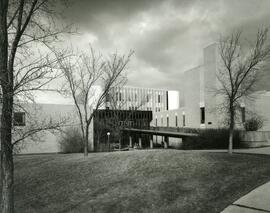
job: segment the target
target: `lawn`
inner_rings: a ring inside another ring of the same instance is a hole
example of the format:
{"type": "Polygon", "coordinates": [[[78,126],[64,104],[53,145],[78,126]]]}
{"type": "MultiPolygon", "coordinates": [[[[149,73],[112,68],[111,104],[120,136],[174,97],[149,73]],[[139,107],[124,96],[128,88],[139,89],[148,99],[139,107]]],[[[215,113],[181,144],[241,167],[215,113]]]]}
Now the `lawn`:
{"type": "Polygon", "coordinates": [[[257,186],[270,180],[270,156],[237,154],[230,156],[225,153],[210,153],[170,150],[151,150],[149,151],[136,151],[90,154],[88,158],[84,158],[81,154],[29,155],[15,157],[15,202],[16,212],[23,213],[40,212],[44,213],[87,212],[143,212],[147,213],[172,212],[201,212],[206,213],[219,212],[231,203],[257,186]]]}

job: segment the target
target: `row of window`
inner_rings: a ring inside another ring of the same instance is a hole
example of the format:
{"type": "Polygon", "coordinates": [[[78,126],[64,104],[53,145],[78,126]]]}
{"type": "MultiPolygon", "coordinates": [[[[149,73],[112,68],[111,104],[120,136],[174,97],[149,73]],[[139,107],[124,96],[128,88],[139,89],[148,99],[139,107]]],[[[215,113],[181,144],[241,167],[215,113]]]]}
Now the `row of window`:
{"type": "MultiPolygon", "coordinates": [[[[186,125],[186,118],[185,114],[182,115],[182,119],[183,127],[187,126],[186,125]]],[[[178,127],[178,117],[179,116],[175,115],[175,127],[178,127]]],[[[169,121],[170,123],[169,117],[168,115],[166,118],[166,126],[169,127],[169,121]]],[[[158,126],[158,121],[156,117],[155,121],[155,125],[158,126]]],[[[161,117],[161,126],[163,126],[163,117],[161,117]]]]}
{"type": "MultiPolygon", "coordinates": [[[[200,107],[200,122],[201,124],[205,124],[205,107],[200,107]]],[[[245,120],[245,107],[241,107],[241,115],[242,121],[244,124],[245,120]]],[[[182,116],[183,127],[186,126],[186,121],[185,123],[186,118],[184,113],[182,116]]],[[[179,116],[175,115],[175,126],[178,127],[178,117],[179,116]]],[[[169,127],[169,116],[167,116],[167,127],[169,127]]],[[[163,117],[161,117],[161,126],[163,126],[163,117]]],[[[157,117],[156,119],[156,127],[157,125],[157,117]]],[[[211,122],[208,122],[208,124],[211,124],[211,122]]]]}
{"type": "MultiPolygon", "coordinates": [[[[117,102],[118,101],[124,101],[123,97],[122,92],[116,92],[115,94],[117,102]]],[[[134,93],[134,97],[132,94],[128,94],[128,101],[137,101],[137,93],[134,93]]],[[[157,102],[160,103],[161,103],[161,96],[159,93],[157,96],[157,102]]],[[[150,101],[150,95],[148,94],[147,93],[146,98],[147,103],[151,102],[150,101]]],[[[109,99],[108,97],[107,100],[109,99]]]]}

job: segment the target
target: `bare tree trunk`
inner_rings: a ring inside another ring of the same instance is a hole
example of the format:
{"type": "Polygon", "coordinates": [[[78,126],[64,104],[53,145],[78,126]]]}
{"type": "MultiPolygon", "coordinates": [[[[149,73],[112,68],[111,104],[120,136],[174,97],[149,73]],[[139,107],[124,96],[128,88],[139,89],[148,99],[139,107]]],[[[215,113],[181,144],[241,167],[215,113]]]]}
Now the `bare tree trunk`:
{"type": "Polygon", "coordinates": [[[14,197],[13,199],[14,189],[13,191],[14,185],[13,186],[14,181],[13,172],[14,172],[13,157],[12,133],[12,123],[13,105],[13,101],[12,88],[9,86],[5,87],[4,85],[3,90],[3,103],[2,107],[1,128],[1,176],[2,186],[1,209],[1,213],[10,213],[14,212],[14,197]]]}
{"type": "MultiPolygon", "coordinates": [[[[14,177],[13,175],[14,171],[13,156],[11,140],[11,118],[10,113],[2,113],[2,117],[1,122],[2,123],[1,130],[1,183],[2,187],[1,192],[2,190],[1,205],[1,212],[4,213],[13,213],[14,211],[14,177]]],[[[3,108],[2,111],[6,110],[10,110],[11,107],[6,105],[8,104],[3,104],[3,108]]],[[[5,103],[5,99],[4,97],[4,101],[5,103]]]]}
{"type": "Polygon", "coordinates": [[[88,140],[86,137],[84,145],[84,156],[87,157],[88,155],[88,140]]]}
{"type": "Polygon", "coordinates": [[[233,143],[234,127],[234,109],[232,106],[230,109],[230,120],[229,135],[229,140],[228,153],[231,154],[233,153],[233,143]]]}
{"type": "Polygon", "coordinates": [[[7,21],[7,17],[8,1],[4,0],[0,0],[0,68],[1,84],[3,96],[2,112],[1,119],[1,213],[14,213],[14,184],[13,186],[14,179],[13,174],[14,170],[13,159],[13,150],[11,137],[12,129],[13,98],[13,83],[8,68],[8,52],[7,21]]]}

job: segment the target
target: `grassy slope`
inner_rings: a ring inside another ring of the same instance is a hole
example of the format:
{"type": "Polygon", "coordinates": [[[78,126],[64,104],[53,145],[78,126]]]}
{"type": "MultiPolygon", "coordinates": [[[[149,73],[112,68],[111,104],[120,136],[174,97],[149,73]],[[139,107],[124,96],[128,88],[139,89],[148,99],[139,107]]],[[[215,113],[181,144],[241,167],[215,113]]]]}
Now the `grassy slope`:
{"type": "Polygon", "coordinates": [[[21,156],[17,156],[15,162],[15,194],[17,212],[23,213],[40,212],[46,213],[51,212],[59,213],[70,212],[166,212],[219,212],[229,204],[252,189],[270,179],[270,156],[243,155],[237,154],[230,156],[224,153],[201,153],[183,152],[175,150],[161,150],[157,151],[141,151],[114,153],[98,153],[92,154],[86,159],[79,154],[65,155],[21,156]]]}

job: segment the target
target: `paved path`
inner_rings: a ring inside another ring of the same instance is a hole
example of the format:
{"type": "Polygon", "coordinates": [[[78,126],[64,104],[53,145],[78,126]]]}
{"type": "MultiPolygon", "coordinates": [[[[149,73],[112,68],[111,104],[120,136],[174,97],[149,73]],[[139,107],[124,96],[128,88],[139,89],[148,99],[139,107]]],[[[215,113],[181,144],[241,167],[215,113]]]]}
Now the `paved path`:
{"type": "MultiPolygon", "coordinates": [[[[222,211],[222,213],[270,213],[270,182],[267,183],[255,189],[232,204],[222,211]]],[[[270,147],[264,147],[266,148],[261,148],[245,149],[235,150],[236,153],[240,153],[259,154],[266,154],[270,155],[270,147]]]]}
{"type": "Polygon", "coordinates": [[[270,182],[267,183],[255,189],[232,204],[224,210],[223,209],[222,213],[259,213],[268,212],[270,213],[270,182]]]}
{"type": "Polygon", "coordinates": [[[258,148],[242,149],[235,149],[234,151],[237,153],[243,153],[258,154],[263,154],[270,155],[270,147],[264,147],[262,148],[258,148]]]}

